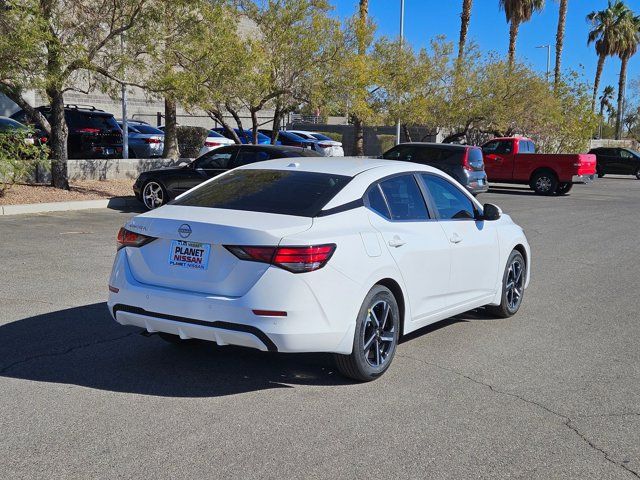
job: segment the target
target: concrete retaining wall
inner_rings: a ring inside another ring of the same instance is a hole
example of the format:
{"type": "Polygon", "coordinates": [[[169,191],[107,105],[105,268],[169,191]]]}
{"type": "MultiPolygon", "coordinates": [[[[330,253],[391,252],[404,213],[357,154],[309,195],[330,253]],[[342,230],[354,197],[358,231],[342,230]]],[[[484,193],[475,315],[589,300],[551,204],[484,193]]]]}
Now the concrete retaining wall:
{"type": "MultiPolygon", "coordinates": [[[[184,158],[176,160],[159,158],[151,159],[75,159],[67,161],[68,176],[71,181],[78,180],[101,180],[124,179],[135,179],[141,173],[149,170],[167,167],[174,167],[192,161],[192,158],[184,158]]],[[[49,172],[35,172],[28,181],[47,183],[51,180],[49,172]]]]}

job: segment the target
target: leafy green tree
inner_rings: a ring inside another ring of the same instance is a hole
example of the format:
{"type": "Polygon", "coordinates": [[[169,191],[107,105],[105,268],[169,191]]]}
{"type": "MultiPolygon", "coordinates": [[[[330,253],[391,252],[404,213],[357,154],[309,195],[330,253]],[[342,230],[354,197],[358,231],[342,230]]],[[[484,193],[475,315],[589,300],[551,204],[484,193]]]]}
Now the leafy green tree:
{"type": "Polygon", "coordinates": [[[598,59],[593,89],[592,100],[592,107],[595,111],[595,106],[601,77],[606,57],[617,55],[622,26],[622,21],[628,13],[628,7],[620,0],[609,0],[607,8],[599,11],[593,11],[587,15],[586,19],[591,25],[588,35],[587,44],[594,43],[596,52],[598,59]]]}
{"type": "Polygon", "coordinates": [[[87,82],[87,73],[112,66],[118,61],[119,55],[106,55],[107,51],[118,52],[121,34],[131,29],[144,11],[149,0],[114,0],[110,1],[78,0],[71,2],[63,0],[4,0],[0,24],[0,36],[17,35],[9,41],[5,38],[0,44],[0,57],[3,57],[1,92],[33,115],[33,111],[24,95],[25,90],[34,89],[44,93],[51,107],[51,115],[49,125],[38,116],[34,116],[50,134],[52,184],[59,188],[68,188],[66,161],[68,157],[67,146],[68,129],[64,113],[64,96],[66,92],[80,88],[82,84],[87,82]],[[12,57],[10,53],[20,50],[21,45],[30,56],[27,61],[22,53],[12,57]]]}
{"type": "Polygon", "coordinates": [[[499,0],[499,7],[504,10],[507,22],[510,24],[510,30],[509,51],[508,56],[509,66],[513,66],[515,61],[516,42],[520,25],[530,20],[534,13],[543,10],[545,2],[544,0],[499,0]]]}
{"type": "Polygon", "coordinates": [[[621,60],[621,64],[619,77],[617,110],[616,121],[616,139],[620,139],[622,135],[623,121],[623,116],[625,97],[627,68],[629,60],[637,51],[640,40],[640,16],[636,16],[628,9],[621,18],[620,23],[621,27],[617,45],[617,53],[621,60]]]}

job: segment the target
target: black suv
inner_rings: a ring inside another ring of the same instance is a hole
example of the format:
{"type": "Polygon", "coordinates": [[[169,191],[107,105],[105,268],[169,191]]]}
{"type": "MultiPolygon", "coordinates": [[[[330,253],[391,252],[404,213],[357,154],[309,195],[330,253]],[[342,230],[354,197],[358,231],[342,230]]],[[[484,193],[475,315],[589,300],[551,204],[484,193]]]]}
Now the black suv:
{"type": "Polygon", "coordinates": [[[640,153],[630,149],[625,148],[605,147],[590,149],[589,153],[596,155],[597,163],[597,173],[600,178],[607,174],[612,174],[635,175],[640,181],[640,153]]]}
{"type": "Polygon", "coordinates": [[[411,142],[413,143],[400,143],[383,154],[382,158],[386,159],[412,162],[431,166],[443,171],[455,179],[469,191],[474,196],[488,191],[489,187],[484,166],[482,150],[478,147],[466,145],[433,143],[411,142]]]}
{"type": "MultiPolygon", "coordinates": [[[[94,107],[82,108],[75,105],[65,105],[65,118],[69,129],[68,140],[68,152],[69,158],[90,158],[122,158],[123,139],[122,131],[113,115],[94,107]]],[[[26,112],[22,110],[10,116],[11,118],[24,124],[32,124],[26,112]]],[[[49,120],[52,113],[50,107],[43,106],[36,108],[49,120]]],[[[38,129],[43,129],[38,125],[33,126],[38,129]]]]}

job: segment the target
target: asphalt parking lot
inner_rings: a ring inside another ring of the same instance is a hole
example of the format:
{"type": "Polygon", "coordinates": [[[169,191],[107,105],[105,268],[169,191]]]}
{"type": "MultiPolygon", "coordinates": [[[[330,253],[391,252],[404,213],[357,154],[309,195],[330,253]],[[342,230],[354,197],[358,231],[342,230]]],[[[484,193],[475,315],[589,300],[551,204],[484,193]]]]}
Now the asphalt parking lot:
{"type": "Polygon", "coordinates": [[[526,229],[534,257],[532,281],[518,316],[500,321],[475,311],[440,323],[405,338],[389,372],[375,383],[351,384],[337,374],[330,358],[320,355],[275,355],[232,347],[218,348],[203,343],[181,348],[112,321],[106,309],[107,281],[115,248],[115,232],[134,213],[102,210],[0,218],[0,478],[474,478],[632,478],[640,476],[640,317],[637,307],[640,290],[640,181],[627,177],[606,177],[589,186],[578,186],[566,197],[539,197],[520,187],[499,188],[478,198],[499,205],[526,229]]]}

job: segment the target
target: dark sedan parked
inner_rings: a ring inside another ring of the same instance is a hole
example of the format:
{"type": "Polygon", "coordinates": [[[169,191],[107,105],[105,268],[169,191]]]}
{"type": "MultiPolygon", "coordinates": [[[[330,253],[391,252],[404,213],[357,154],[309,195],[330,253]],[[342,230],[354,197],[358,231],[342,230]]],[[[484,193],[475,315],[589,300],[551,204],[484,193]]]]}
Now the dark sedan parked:
{"type": "Polygon", "coordinates": [[[589,150],[589,153],[596,155],[597,164],[596,168],[598,177],[602,178],[606,174],[612,174],[635,175],[640,181],[640,153],[628,148],[618,148],[600,147],[589,150]]]}
{"type": "Polygon", "coordinates": [[[488,191],[489,187],[484,166],[482,150],[478,147],[465,145],[433,143],[425,143],[415,142],[413,143],[404,143],[397,145],[384,153],[382,157],[387,159],[414,162],[435,167],[443,171],[455,179],[473,195],[488,191]]]}
{"type": "Polygon", "coordinates": [[[313,151],[296,147],[265,145],[230,145],[213,150],[199,157],[189,164],[181,167],[153,170],[141,173],[134,184],[133,189],[136,197],[149,209],[159,207],[186,191],[209,179],[236,167],[257,162],[280,158],[311,157],[321,156],[313,151]]]}

